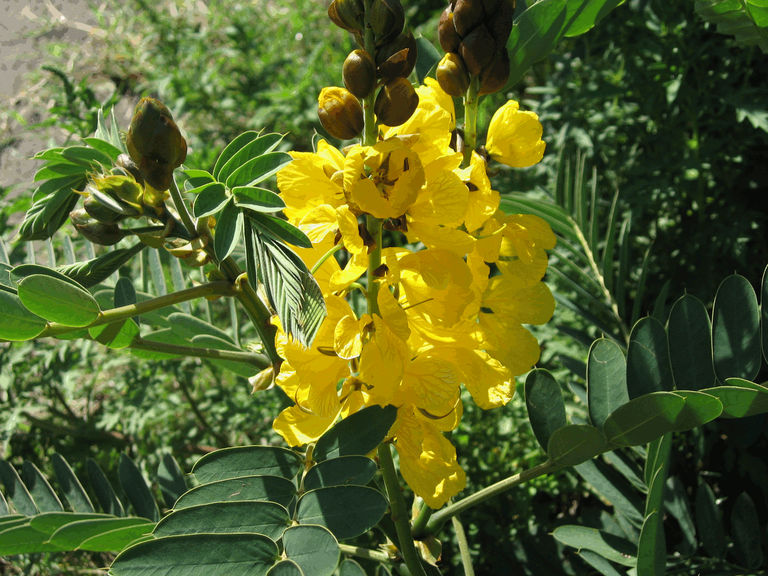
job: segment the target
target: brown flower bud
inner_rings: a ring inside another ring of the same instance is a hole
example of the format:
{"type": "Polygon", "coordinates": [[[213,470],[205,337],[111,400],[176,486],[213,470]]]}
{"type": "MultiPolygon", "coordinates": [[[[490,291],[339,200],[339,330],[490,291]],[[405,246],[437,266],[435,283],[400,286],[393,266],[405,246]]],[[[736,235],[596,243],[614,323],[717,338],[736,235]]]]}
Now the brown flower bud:
{"type": "Polygon", "coordinates": [[[482,71],[480,77],[480,86],[479,95],[490,94],[499,91],[505,86],[510,74],[510,61],[508,53],[505,48],[496,53],[494,58],[482,71]]]}
{"type": "Polygon", "coordinates": [[[96,244],[110,246],[116,244],[123,238],[124,234],[116,224],[112,223],[103,223],[93,219],[89,215],[83,208],[70,212],[70,217],[73,224],[80,234],[88,240],[96,244]]]}
{"type": "Polygon", "coordinates": [[[484,11],[486,15],[486,20],[490,19],[491,15],[495,14],[503,0],[480,0],[483,7],[484,11]]]}
{"type": "Polygon", "coordinates": [[[486,14],[481,0],[457,0],[453,12],[453,20],[456,31],[460,37],[465,38],[478,26],[482,24],[486,18],[486,14]]]}
{"type": "Polygon", "coordinates": [[[128,154],[120,154],[115,161],[115,166],[121,170],[117,173],[113,167],[112,173],[115,175],[119,175],[132,176],[139,184],[143,186],[144,182],[138,166],[131,158],[128,154]]]}
{"type": "Polygon", "coordinates": [[[415,39],[410,31],[399,34],[395,40],[376,51],[376,61],[380,77],[386,82],[397,77],[402,77],[406,78],[410,75],[414,68],[416,63],[418,52],[418,47],[415,39]]]}
{"type": "Polygon", "coordinates": [[[342,72],[343,80],[346,87],[352,94],[358,98],[362,99],[369,95],[374,88],[376,83],[376,67],[373,59],[367,51],[358,49],[350,53],[344,62],[342,72]]]}
{"type": "Polygon", "coordinates": [[[356,97],[348,90],[338,87],[327,87],[322,89],[318,99],[319,106],[318,111],[318,116],[322,125],[331,136],[339,139],[346,140],[358,136],[363,129],[364,125],[363,109],[356,97]]]}
{"type": "Polygon", "coordinates": [[[496,52],[497,48],[496,42],[486,27],[481,24],[475,28],[462,42],[460,46],[459,53],[462,57],[469,73],[474,76],[479,76],[482,70],[493,58],[496,52]]]}
{"type": "Polygon", "coordinates": [[[405,14],[400,0],[373,0],[369,21],[374,34],[376,46],[382,46],[398,36],[402,32],[405,22],[405,14]]]}
{"type": "Polygon", "coordinates": [[[470,82],[470,78],[463,61],[460,55],[453,53],[446,53],[438,65],[436,71],[436,78],[442,89],[451,96],[456,97],[460,97],[464,95],[469,87],[470,82]]]}
{"type": "Polygon", "coordinates": [[[374,110],[380,123],[391,127],[400,125],[406,122],[417,108],[419,101],[419,97],[410,82],[404,78],[396,78],[385,85],[380,91],[375,101],[374,110]]]}
{"type": "Polygon", "coordinates": [[[350,32],[362,31],[364,24],[364,6],[362,0],[334,0],[330,5],[328,9],[329,18],[339,27],[350,32]]]}
{"type": "Polygon", "coordinates": [[[486,26],[496,41],[499,47],[505,46],[511,32],[513,25],[515,6],[515,0],[502,0],[498,9],[491,18],[487,19],[486,26]]]}
{"type": "Polygon", "coordinates": [[[442,14],[438,26],[438,40],[445,53],[452,52],[458,52],[462,38],[458,34],[454,25],[453,18],[452,7],[448,6],[442,14]]]}
{"type": "Polygon", "coordinates": [[[187,144],[174,120],[170,111],[165,105],[153,98],[142,98],[136,107],[127,136],[126,143],[131,158],[138,166],[143,179],[159,190],[166,190],[170,187],[173,170],[184,162],[187,152],[187,144]]]}

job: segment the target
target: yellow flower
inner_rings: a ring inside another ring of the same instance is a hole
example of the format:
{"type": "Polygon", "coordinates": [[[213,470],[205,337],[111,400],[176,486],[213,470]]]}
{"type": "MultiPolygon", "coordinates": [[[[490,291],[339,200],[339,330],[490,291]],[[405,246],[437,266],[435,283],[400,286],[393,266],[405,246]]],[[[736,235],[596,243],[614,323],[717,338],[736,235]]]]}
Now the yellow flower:
{"type": "Polygon", "coordinates": [[[486,148],[492,158],[506,165],[519,168],[532,166],[542,159],[546,144],[542,139],[543,129],[535,113],[528,111],[520,111],[518,102],[510,100],[495,112],[489,127],[486,148]]]}
{"type": "Polygon", "coordinates": [[[345,248],[351,253],[358,254],[366,249],[358,231],[358,222],[355,216],[345,204],[335,208],[328,204],[322,204],[305,214],[300,223],[299,228],[306,234],[313,244],[320,244],[330,236],[334,238],[336,234],[340,235],[345,248]]]}
{"type": "Polygon", "coordinates": [[[464,222],[466,229],[471,232],[476,230],[486,222],[497,211],[500,201],[500,196],[498,192],[491,189],[491,184],[486,172],[486,161],[478,154],[473,151],[470,167],[458,171],[461,178],[469,190],[467,211],[464,222]]]}

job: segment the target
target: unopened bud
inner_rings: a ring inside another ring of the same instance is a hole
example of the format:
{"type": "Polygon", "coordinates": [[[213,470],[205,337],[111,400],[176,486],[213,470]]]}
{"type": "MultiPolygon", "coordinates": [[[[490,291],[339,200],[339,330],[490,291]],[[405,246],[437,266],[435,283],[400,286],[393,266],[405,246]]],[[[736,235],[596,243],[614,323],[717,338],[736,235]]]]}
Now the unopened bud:
{"type": "Polygon", "coordinates": [[[469,35],[464,38],[460,46],[459,53],[462,57],[469,73],[474,76],[479,76],[483,69],[493,58],[497,50],[497,46],[493,37],[485,26],[481,24],[475,28],[469,35]]]}
{"type": "Polygon", "coordinates": [[[348,90],[338,87],[327,87],[322,89],[318,101],[319,105],[318,116],[322,125],[331,136],[344,140],[351,139],[359,135],[364,126],[363,109],[356,97],[348,90]]]}
{"type": "Polygon", "coordinates": [[[385,83],[397,77],[407,78],[411,73],[415,66],[418,53],[418,49],[416,41],[412,34],[408,31],[399,35],[395,40],[377,50],[376,58],[379,74],[385,83]]]}
{"type": "Polygon", "coordinates": [[[376,67],[373,59],[367,51],[358,49],[351,52],[345,60],[343,65],[342,74],[344,83],[347,89],[355,96],[362,99],[369,95],[374,88],[376,83],[376,67]]]}
{"type": "Polygon", "coordinates": [[[116,244],[123,238],[124,234],[116,224],[112,223],[103,223],[91,218],[87,212],[81,208],[70,212],[70,217],[73,224],[80,234],[88,240],[96,244],[108,246],[116,244]]]}
{"type": "Polygon", "coordinates": [[[274,385],[276,375],[274,366],[270,366],[254,376],[249,378],[249,382],[252,386],[252,393],[254,393],[271,389],[274,385]]]}
{"type": "Polygon", "coordinates": [[[438,26],[438,40],[445,53],[453,52],[457,53],[462,39],[458,34],[454,25],[452,7],[449,5],[442,14],[438,26]]]}
{"type": "Polygon", "coordinates": [[[503,49],[498,52],[494,58],[483,70],[480,76],[480,87],[478,95],[490,94],[499,91],[505,86],[510,74],[510,61],[507,49],[503,49]]]}
{"type": "Polygon", "coordinates": [[[164,104],[153,98],[142,98],[136,107],[127,136],[126,143],[130,156],[138,166],[143,179],[159,190],[167,190],[170,186],[174,169],[182,164],[186,158],[187,150],[186,142],[174,121],[171,112],[164,104]]]}
{"type": "Polygon", "coordinates": [[[453,12],[453,20],[456,31],[462,38],[466,38],[474,29],[485,21],[486,17],[485,11],[481,0],[457,0],[453,12]]]}
{"type": "Polygon", "coordinates": [[[350,32],[359,32],[363,30],[365,9],[362,0],[334,0],[330,5],[328,9],[328,17],[339,27],[350,32]]]}
{"type": "Polygon", "coordinates": [[[436,71],[436,78],[442,89],[451,96],[456,97],[460,97],[464,95],[469,88],[470,78],[462,59],[458,54],[452,53],[446,53],[438,65],[436,71]]]}
{"type": "Polygon", "coordinates": [[[208,262],[209,258],[205,250],[207,243],[207,237],[199,237],[188,242],[184,240],[177,240],[164,243],[164,247],[174,256],[183,260],[189,267],[200,267],[208,262]]]}
{"type": "MultiPolygon", "coordinates": [[[[125,217],[137,217],[143,215],[143,200],[144,190],[131,176],[111,175],[101,178],[95,178],[85,187],[91,198],[106,208],[125,217]]],[[[93,216],[101,221],[101,217],[94,212],[93,216]]],[[[91,211],[86,205],[86,209],[91,211]]]]}
{"type": "Polygon", "coordinates": [[[509,37],[513,26],[515,6],[515,0],[502,0],[497,10],[492,17],[488,18],[486,22],[486,26],[496,41],[497,45],[500,47],[506,46],[509,37]]]}
{"type": "Polygon", "coordinates": [[[419,97],[410,82],[404,78],[396,78],[384,86],[380,91],[375,101],[374,110],[380,123],[391,127],[400,125],[406,122],[417,108],[419,101],[419,97]]]}
{"type": "Polygon", "coordinates": [[[373,0],[369,22],[374,33],[376,46],[382,46],[398,36],[402,32],[405,22],[405,14],[400,0],[373,0]]]}
{"type": "Polygon", "coordinates": [[[143,177],[142,177],[138,166],[131,158],[128,154],[120,154],[115,161],[115,168],[111,171],[115,175],[120,175],[121,172],[124,175],[131,175],[140,185],[144,185],[143,177]],[[119,172],[115,171],[119,168],[119,172]]]}

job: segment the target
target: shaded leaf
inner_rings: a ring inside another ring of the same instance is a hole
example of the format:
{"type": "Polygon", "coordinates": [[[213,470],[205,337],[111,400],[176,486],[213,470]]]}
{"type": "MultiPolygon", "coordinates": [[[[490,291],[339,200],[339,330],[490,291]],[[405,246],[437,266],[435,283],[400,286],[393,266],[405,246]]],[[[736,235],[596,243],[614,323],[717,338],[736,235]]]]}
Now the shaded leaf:
{"type": "Polygon", "coordinates": [[[376,525],[382,518],[389,504],[387,499],[376,489],[360,486],[335,486],[313,490],[305,493],[298,501],[296,516],[300,524],[316,524],[327,527],[339,540],[350,538],[361,535],[376,525]],[[350,514],[350,510],[354,510],[354,514],[350,514]]]}
{"type": "Polygon", "coordinates": [[[623,352],[614,342],[603,338],[594,342],[589,352],[587,367],[587,388],[590,418],[595,426],[599,429],[603,428],[606,418],[618,408],[629,401],[626,379],[626,363],[623,352]]]}
{"type": "Polygon", "coordinates": [[[177,510],[194,506],[216,502],[233,502],[249,500],[274,502],[288,507],[297,492],[294,483],[282,477],[274,476],[244,476],[208,483],[195,487],[180,497],[173,508],[177,510]]]}
{"type": "Polygon", "coordinates": [[[667,392],[654,392],[635,399],[617,409],[606,419],[603,431],[609,443],[625,446],[632,446],[643,445],[665,434],[674,430],[676,419],[685,406],[685,399],[673,393],[667,392]]]}
{"type": "Polygon", "coordinates": [[[226,479],[257,475],[278,476],[288,479],[294,478],[301,469],[303,463],[301,457],[295,452],[284,448],[264,446],[247,446],[221,449],[207,454],[196,463],[192,471],[199,482],[203,484],[226,479]]]}
{"type": "Polygon", "coordinates": [[[31,462],[24,460],[22,467],[22,472],[24,479],[24,483],[38,508],[42,512],[58,512],[63,511],[63,507],[58,497],[50,485],[37,467],[31,462]]]}
{"type": "Polygon", "coordinates": [[[160,516],[158,508],[152,495],[149,487],[139,469],[133,461],[124,454],[121,454],[118,471],[120,484],[127,496],[138,516],[157,522],[160,516]]]}
{"type": "Polygon", "coordinates": [[[641,532],[637,555],[637,571],[638,575],[647,576],[662,576],[665,574],[666,556],[666,549],[662,516],[658,510],[654,510],[645,519],[641,532]]]}
{"type": "Polygon", "coordinates": [[[715,374],[721,382],[730,377],[736,377],[752,380],[758,373],[761,361],[759,322],[760,316],[756,296],[748,280],[738,275],[732,275],[724,280],[719,286],[713,307],[712,338],[715,374]]]}
{"type": "Polygon", "coordinates": [[[376,463],[368,457],[362,456],[342,456],[321,462],[312,467],[303,478],[305,491],[321,487],[341,485],[367,485],[375,476],[377,469],[376,463]]]}
{"type": "Polygon", "coordinates": [[[711,328],[708,314],[703,304],[693,296],[685,295],[674,304],[670,313],[668,329],[670,361],[677,389],[696,390],[712,387],[715,381],[712,356],[711,328]]]}
{"type": "Polygon", "coordinates": [[[712,490],[707,484],[702,482],[698,487],[696,494],[695,509],[695,517],[697,530],[704,548],[709,555],[716,558],[725,558],[726,552],[726,543],[725,532],[722,523],[721,513],[717,505],[715,496],[712,490]]]}
{"type": "Polygon", "coordinates": [[[584,424],[575,424],[562,427],[554,431],[549,440],[546,450],[550,459],[564,466],[574,466],[591,459],[602,452],[606,444],[605,436],[597,428],[584,424]]]}
{"type": "Polygon", "coordinates": [[[651,392],[670,391],[674,388],[674,383],[671,370],[667,340],[667,335],[663,325],[656,319],[652,317],[646,317],[637,322],[632,329],[627,355],[626,374],[626,382],[629,398],[634,399],[651,392]]]}
{"type": "Polygon", "coordinates": [[[321,526],[299,525],[287,529],[283,535],[283,542],[287,557],[298,565],[306,576],[333,576],[340,557],[339,547],[335,537],[328,529],[321,526]]]}
{"type": "Polygon", "coordinates": [[[609,533],[592,528],[574,525],[567,525],[556,528],[552,534],[556,539],[564,544],[580,550],[590,550],[611,561],[626,566],[635,566],[637,562],[637,551],[633,544],[629,541],[609,533]]]}
{"type": "Polygon", "coordinates": [[[186,482],[179,466],[172,454],[167,453],[163,455],[159,465],[157,477],[159,486],[164,498],[166,504],[168,508],[172,508],[177,499],[187,490],[186,482]]]}
{"type": "Polygon", "coordinates": [[[5,488],[6,495],[13,505],[17,512],[26,516],[32,516],[38,514],[38,510],[29,492],[13,466],[5,460],[0,459],[0,478],[5,488]]]}
{"type": "Polygon", "coordinates": [[[121,503],[108,480],[96,462],[89,457],[86,461],[86,468],[91,486],[102,509],[105,513],[120,517],[124,516],[124,511],[121,503]]]}
{"type": "Polygon", "coordinates": [[[357,455],[365,455],[373,451],[385,438],[396,419],[398,409],[391,405],[383,408],[374,405],[363,409],[339,422],[329,430],[318,440],[313,453],[313,458],[318,462],[342,456],[357,455]]]}

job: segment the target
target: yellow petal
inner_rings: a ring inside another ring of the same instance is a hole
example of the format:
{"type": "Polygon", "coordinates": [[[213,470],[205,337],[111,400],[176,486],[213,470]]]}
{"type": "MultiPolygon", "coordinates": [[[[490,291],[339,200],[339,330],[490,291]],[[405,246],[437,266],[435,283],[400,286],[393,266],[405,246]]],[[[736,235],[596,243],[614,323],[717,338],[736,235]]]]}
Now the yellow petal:
{"type": "Polygon", "coordinates": [[[406,343],[396,335],[378,315],[373,317],[374,326],[370,340],[364,345],[360,358],[360,377],[367,387],[373,402],[383,406],[389,402],[402,378],[404,367],[409,355],[406,343]]]}
{"type": "Polygon", "coordinates": [[[347,205],[343,205],[336,209],[336,217],[339,229],[341,233],[343,242],[346,249],[353,254],[359,254],[366,250],[365,246],[358,230],[358,222],[356,217],[350,210],[347,205]]]}
{"type": "Polygon", "coordinates": [[[490,278],[488,287],[483,297],[483,306],[490,308],[495,312],[507,315],[520,323],[541,325],[549,321],[555,309],[555,302],[550,290],[542,281],[530,287],[520,287],[518,282],[503,275],[490,278]]]}
{"type": "Polygon", "coordinates": [[[456,173],[452,171],[442,171],[431,180],[427,181],[421,194],[414,205],[410,207],[409,213],[412,218],[420,222],[431,224],[439,224],[456,227],[464,220],[468,204],[469,192],[467,187],[456,173]]]}
{"type": "Polygon", "coordinates": [[[359,356],[362,350],[362,344],[360,324],[354,316],[350,315],[342,318],[336,326],[334,334],[334,349],[339,357],[347,359],[355,358],[359,356]]]}
{"type": "Polygon", "coordinates": [[[508,215],[503,220],[505,227],[503,232],[504,238],[501,255],[506,256],[516,256],[527,263],[531,262],[537,253],[537,249],[553,249],[556,243],[556,239],[548,223],[541,218],[531,215],[508,215]]]}
{"type": "Polygon", "coordinates": [[[338,412],[327,417],[323,418],[302,410],[297,406],[292,406],[282,411],[278,417],[274,420],[273,425],[274,430],[283,437],[290,446],[300,446],[316,440],[326,432],[334,423],[338,415],[338,412]]]}
{"type": "Polygon", "coordinates": [[[414,415],[420,420],[424,420],[442,432],[447,432],[456,429],[460,423],[463,412],[463,403],[460,396],[456,400],[455,405],[449,413],[444,415],[434,415],[426,413],[422,411],[416,410],[414,415]]]}
{"type": "Polygon", "coordinates": [[[505,105],[498,109],[492,118],[488,131],[486,148],[493,159],[512,167],[526,167],[534,165],[542,159],[546,145],[541,139],[543,129],[535,113],[527,111],[523,112],[519,111],[519,104],[514,101],[508,101],[505,105]]]}
{"type": "Polygon", "coordinates": [[[460,378],[453,363],[437,356],[422,355],[409,362],[405,369],[401,386],[397,396],[398,399],[422,409],[433,415],[445,415],[452,410],[459,392],[460,378]]]}
{"type": "Polygon", "coordinates": [[[386,287],[382,287],[377,296],[377,301],[379,308],[380,315],[385,321],[388,327],[392,330],[395,335],[404,341],[407,341],[410,334],[410,330],[406,313],[400,306],[392,293],[386,287]]]}
{"type": "Polygon", "coordinates": [[[336,272],[331,276],[329,284],[330,290],[334,292],[345,290],[350,284],[358,279],[366,272],[368,264],[368,256],[364,251],[358,254],[353,254],[343,270],[336,272]]]}
{"type": "Polygon", "coordinates": [[[528,371],[538,362],[540,355],[540,346],[535,337],[526,329],[513,319],[503,314],[484,314],[480,315],[480,323],[486,335],[488,352],[510,370],[513,375],[519,375],[528,371]]]}
{"type": "Polygon", "coordinates": [[[323,242],[330,234],[332,238],[338,229],[338,227],[335,208],[327,204],[323,204],[314,208],[305,214],[298,227],[306,234],[313,244],[317,244],[323,242]]]}
{"type": "Polygon", "coordinates": [[[422,221],[409,223],[408,237],[420,240],[427,248],[434,249],[444,249],[462,257],[472,251],[475,243],[475,239],[464,231],[445,226],[440,226],[422,223],[422,221]]]}

